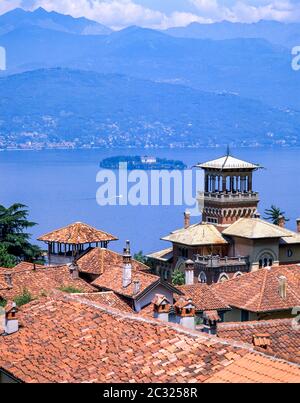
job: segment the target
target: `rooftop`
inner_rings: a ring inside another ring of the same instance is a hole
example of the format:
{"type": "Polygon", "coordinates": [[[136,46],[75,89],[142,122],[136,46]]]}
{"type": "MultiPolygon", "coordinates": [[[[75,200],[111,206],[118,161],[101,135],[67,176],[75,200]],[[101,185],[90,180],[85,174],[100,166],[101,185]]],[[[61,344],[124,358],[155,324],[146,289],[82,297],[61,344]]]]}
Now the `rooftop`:
{"type": "Polygon", "coordinates": [[[111,265],[108,270],[107,270],[95,280],[92,283],[92,285],[98,288],[106,290],[110,290],[122,296],[137,299],[142,295],[149,289],[154,287],[159,284],[163,283],[167,288],[172,289],[173,292],[178,292],[178,290],[170,284],[162,281],[159,276],[144,272],[140,270],[132,269],[132,281],[127,287],[123,287],[123,267],[118,265],[111,265]],[[139,282],[139,291],[135,294],[135,282],[139,282]]]}
{"type": "Polygon", "coordinates": [[[236,375],[236,368],[241,368],[246,362],[251,362],[252,381],[300,382],[300,367],[294,364],[274,359],[260,353],[255,353],[251,346],[244,344],[225,340],[185,329],[177,325],[166,323],[136,315],[126,314],[77,297],[61,295],[29,303],[19,311],[21,326],[18,332],[1,338],[0,349],[0,367],[20,381],[32,383],[37,382],[121,382],[125,383],[140,382],[166,383],[177,382],[203,382],[225,377],[229,381],[242,381],[250,370],[236,375]],[[223,370],[228,371],[224,376],[223,370]]]}
{"type": "Polygon", "coordinates": [[[217,169],[221,170],[244,169],[256,169],[260,168],[260,165],[247,162],[233,157],[229,155],[227,155],[220,158],[203,163],[200,163],[196,165],[196,167],[204,169],[217,169]]]}
{"type": "Polygon", "coordinates": [[[232,224],[221,233],[224,235],[234,236],[251,239],[274,238],[290,237],[292,232],[278,226],[257,218],[241,218],[232,224]]]}
{"type": "Polygon", "coordinates": [[[21,269],[19,265],[18,265],[16,270],[12,269],[12,270],[7,269],[0,272],[0,298],[8,300],[23,294],[24,290],[26,290],[31,294],[33,298],[37,298],[56,289],[64,287],[72,287],[83,292],[92,292],[97,290],[82,279],[73,279],[70,273],[70,270],[68,266],[57,266],[45,267],[41,266],[35,269],[33,264],[26,263],[27,268],[21,269]],[[6,280],[6,273],[11,273],[11,287],[6,280]]]}
{"type": "Polygon", "coordinates": [[[244,274],[221,283],[212,284],[211,286],[215,293],[230,306],[253,312],[265,312],[287,310],[291,310],[296,306],[300,306],[300,265],[291,265],[287,266],[282,266],[267,268],[263,268],[256,271],[244,274]],[[286,295],[284,298],[280,296],[279,289],[279,278],[282,276],[286,277],[286,295]]]}
{"type": "Polygon", "coordinates": [[[56,242],[66,244],[82,244],[102,242],[113,241],[119,239],[114,236],[106,232],[97,229],[84,223],[76,222],[60,229],[55,230],[42,236],[38,238],[39,241],[50,242],[56,242]]]}
{"type": "Polygon", "coordinates": [[[230,310],[230,308],[218,295],[211,287],[206,284],[197,283],[193,285],[185,285],[177,287],[179,289],[183,292],[186,297],[191,298],[196,307],[196,311],[200,311],[223,310],[230,310]]]}
{"type": "MultiPolygon", "coordinates": [[[[94,274],[103,274],[106,269],[110,269],[111,266],[122,266],[123,258],[121,254],[105,248],[92,248],[90,250],[77,260],[77,262],[80,272],[94,274]]],[[[150,270],[149,267],[142,263],[132,259],[132,265],[133,269],[146,271],[150,270]]]]}
{"type": "Polygon", "coordinates": [[[210,224],[194,224],[185,229],[184,228],[171,232],[171,234],[160,239],[167,241],[184,245],[195,246],[205,245],[222,244],[227,244],[227,242],[222,235],[214,225],[210,224]]]}
{"type": "Polygon", "coordinates": [[[130,306],[121,296],[116,294],[112,291],[107,291],[105,292],[84,293],[74,294],[72,295],[80,299],[84,299],[101,305],[110,307],[116,309],[120,311],[129,313],[133,313],[135,311],[130,306]]]}
{"type": "Polygon", "coordinates": [[[276,356],[300,364],[300,325],[295,322],[295,319],[279,319],[275,320],[269,320],[250,322],[222,323],[218,323],[217,333],[219,337],[229,339],[240,341],[251,344],[255,335],[262,334],[268,335],[270,339],[270,344],[267,351],[276,356]]]}
{"type": "Polygon", "coordinates": [[[148,258],[150,258],[162,261],[163,262],[169,262],[173,257],[173,249],[171,246],[170,248],[164,249],[160,251],[155,252],[147,255],[148,258]]]}

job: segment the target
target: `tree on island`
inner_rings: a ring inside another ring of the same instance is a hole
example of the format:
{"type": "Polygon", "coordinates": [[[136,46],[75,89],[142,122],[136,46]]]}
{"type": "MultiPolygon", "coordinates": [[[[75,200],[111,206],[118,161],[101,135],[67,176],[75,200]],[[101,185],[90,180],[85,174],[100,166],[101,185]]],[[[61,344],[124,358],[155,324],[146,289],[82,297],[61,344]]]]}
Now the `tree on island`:
{"type": "Polygon", "coordinates": [[[185,277],[184,273],[177,269],[177,270],[174,271],[172,275],[172,284],[175,286],[180,286],[185,284],[185,277]]]}
{"type": "Polygon", "coordinates": [[[32,262],[38,259],[42,260],[42,251],[38,246],[30,244],[30,235],[26,232],[28,228],[34,227],[37,224],[28,220],[28,213],[27,206],[19,203],[16,203],[7,208],[0,204],[0,266],[5,267],[12,267],[21,261],[25,261],[32,262]]]}
{"type": "Polygon", "coordinates": [[[271,205],[271,208],[269,209],[265,209],[265,215],[264,219],[271,221],[274,225],[279,225],[280,218],[283,217],[285,221],[289,221],[289,219],[287,218],[285,218],[285,212],[280,209],[281,208],[274,206],[276,205],[271,205]]]}

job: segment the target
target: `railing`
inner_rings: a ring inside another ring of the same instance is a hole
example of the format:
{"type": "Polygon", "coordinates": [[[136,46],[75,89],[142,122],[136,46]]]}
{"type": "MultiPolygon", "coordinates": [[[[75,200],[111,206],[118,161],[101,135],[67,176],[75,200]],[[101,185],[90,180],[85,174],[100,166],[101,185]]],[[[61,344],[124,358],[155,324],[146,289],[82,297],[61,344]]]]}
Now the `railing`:
{"type": "Polygon", "coordinates": [[[247,256],[228,257],[212,256],[208,256],[194,255],[195,263],[201,264],[207,266],[213,267],[231,265],[247,265],[249,261],[249,257],[247,256]]]}
{"type": "Polygon", "coordinates": [[[232,201],[244,201],[242,200],[249,201],[247,200],[257,201],[259,200],[258,196],[259,196],[257,192],[244,192],[246,193],[239,192],[235,193],[229,192],[230,193],[218,192],[198,192],[198,199],[213,199],[221,202],[232,201]]]}

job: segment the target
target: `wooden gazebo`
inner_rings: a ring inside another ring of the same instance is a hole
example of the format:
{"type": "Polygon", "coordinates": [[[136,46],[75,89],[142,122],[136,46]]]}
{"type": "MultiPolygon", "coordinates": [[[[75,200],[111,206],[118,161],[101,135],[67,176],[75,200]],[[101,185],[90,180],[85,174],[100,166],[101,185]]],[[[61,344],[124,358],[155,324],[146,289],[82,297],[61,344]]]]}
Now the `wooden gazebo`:
{"type": "Polygon", "coordinates": [[[48,264],[63,264],[71,262],[77,258],[89,248],[96,247],[107,248],[109,242],[112,241],[118,240],[118,238],[108,233],[88,225],[80,222],[76,222],[60,229],[55,230],[38,238],[38,240],[47,243],[48,247],[48,264]]]}

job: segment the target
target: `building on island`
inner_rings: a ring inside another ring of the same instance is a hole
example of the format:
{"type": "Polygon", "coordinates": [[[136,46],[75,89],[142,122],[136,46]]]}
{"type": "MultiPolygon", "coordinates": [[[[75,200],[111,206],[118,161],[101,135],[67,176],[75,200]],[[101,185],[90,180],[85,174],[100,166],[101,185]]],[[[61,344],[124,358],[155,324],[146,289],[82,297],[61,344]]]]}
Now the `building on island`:
{"type": "Polygon", "coordinates": [[[280,225],[274,225],[260,218],[258,211],[259,195],[254,191],[253,180],[253,173],[259,169],[260,165],[247,162],[233,157],[229,154],[218,159],[195,165],[204,170],[204,192],[199,192],[198,201],[202,219],[200,223],[191,225],[189,211],[184,212],[184,227],[174,231],[161,239],[172,243],[172,247],[148,255],[155,272],[165,279],[171,280],[172,274],[176,269],[184,272],[186,260],[191,259],[195,262],[195,277],[197,282],[210,284],[222,281],[265,267],[300,263],[300,220],[297,220],[297,233],[285,228],[284,217],[280,221],[280,225]]]}

